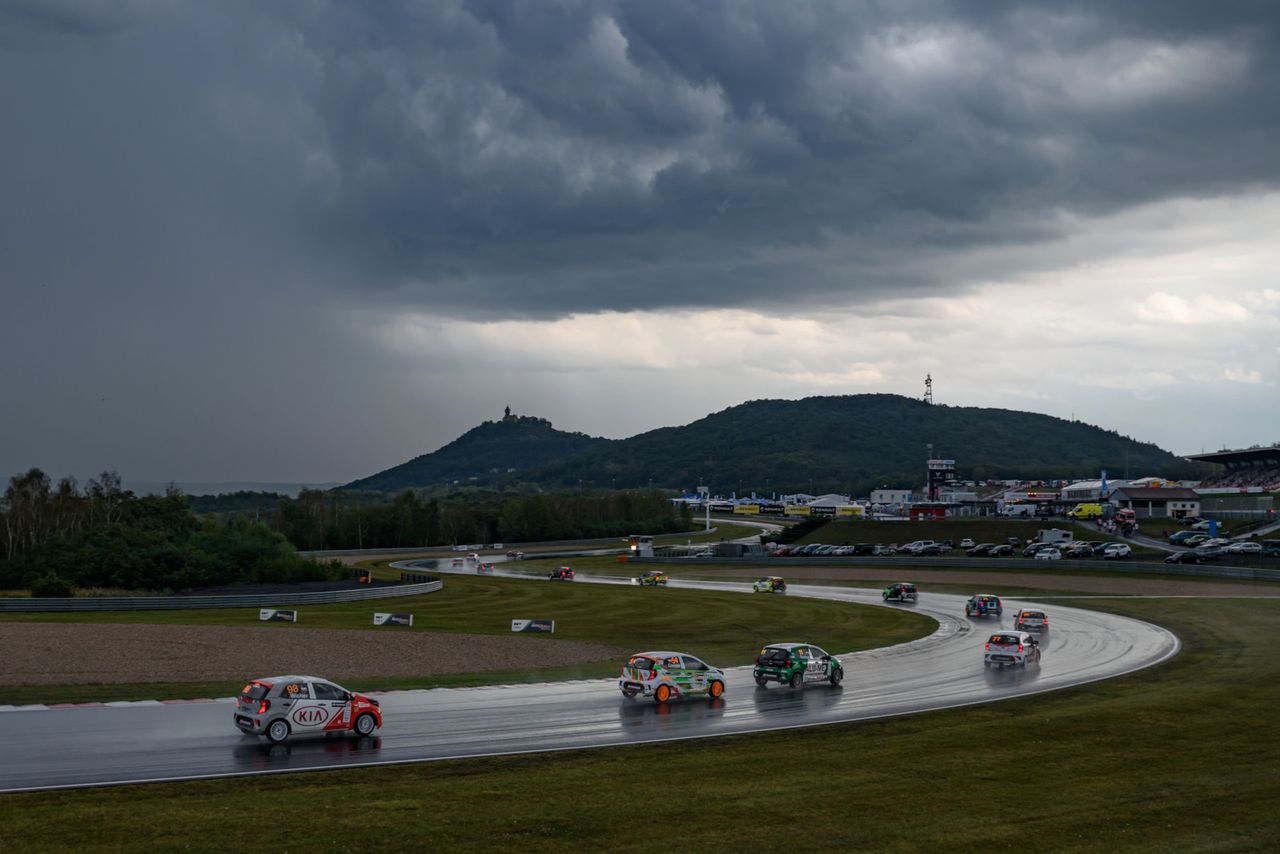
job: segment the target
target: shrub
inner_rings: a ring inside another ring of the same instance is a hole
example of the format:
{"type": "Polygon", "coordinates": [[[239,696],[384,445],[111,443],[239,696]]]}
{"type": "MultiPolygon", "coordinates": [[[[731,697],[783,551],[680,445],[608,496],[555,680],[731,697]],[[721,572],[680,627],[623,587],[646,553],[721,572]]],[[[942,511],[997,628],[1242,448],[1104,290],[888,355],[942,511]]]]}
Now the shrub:
{"type": "Polygon", "coordinates": [[[30,588],[33,597],[42,598],[70,598],[75,595],[72,583],[52,573],[49,573],[33,581],[30,588]]]}

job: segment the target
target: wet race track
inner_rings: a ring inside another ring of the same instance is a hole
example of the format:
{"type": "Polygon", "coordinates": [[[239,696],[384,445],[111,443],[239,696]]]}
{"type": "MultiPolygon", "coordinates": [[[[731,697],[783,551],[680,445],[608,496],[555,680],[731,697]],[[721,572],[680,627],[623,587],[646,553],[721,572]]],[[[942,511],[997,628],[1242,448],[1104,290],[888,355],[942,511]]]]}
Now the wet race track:
{"type": "MultiPolygon", "coordinates": [[[[701,697],[658,706],[651,700],[624,700],[614,679],[379,694],[386,725],[371,738],[308,737],[277,745],[242,735],[233,727],[231,701],[184,705],[136,704],[104,707],[3,712],[0,717],[5,732],[0,791],[131,783],[389,764],[717,736],[867,719],[967,705],[1028,695],[1121,675],[1162,661],[1178,652],[1178,640],[1165,629],[1133,619],[1055,605],[1040,605],[1050,616],[1053,630],[1043,642],[1043,661],[1023,668],[985,669],[981,657],[986,635],[998,627],[1010,628],[1013,609],[1036,605],[1031,600],[1005,600],[1005,618],[965,619],[962,596],[922,592],[919,604],[884,605],[878,590],[789,584],[788,594],[915,610],[939,621],[936,633],[909,644],[841,656],[846,680],[838,690],[822,682],[796,690],[776,685],[757,689],[748,666],[728,670],[725,698],[714,702],[701,697]]],[[[672,580],[671,587],[740,591],[753,596],[747,583],[672,580]]],[[[626,579],[580,576],[573,583],[631,583],[626,579]]],[[[778,638],[784,640],[823,642],[821,638],[778,638]]],[[[528,583],[553,583],[538,574],[528,583]]]]}

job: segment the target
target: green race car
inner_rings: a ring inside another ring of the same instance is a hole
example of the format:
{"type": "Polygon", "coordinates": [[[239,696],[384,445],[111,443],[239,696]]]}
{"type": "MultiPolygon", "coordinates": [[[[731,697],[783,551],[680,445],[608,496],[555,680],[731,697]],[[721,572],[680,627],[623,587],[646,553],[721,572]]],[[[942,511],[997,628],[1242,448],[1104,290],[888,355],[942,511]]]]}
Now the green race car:
{"type": "Polygon", "coordinates": [[[786,593],[786,581],[780,577],[774,576],[768,576],[758,579],[753,586],[753,592],[776,593],[786,593]]]}
{"type": "Polygon", "coordinates": [[[668,584],[669,578],[667,573],[656,570],[650,570],[638,579],[639,586],[656,586],[660,585],[665,586],[668,584]]]}
{"type": "Polygon", "coordinates": [[[826,681],[837,688],[843,680],[843,666],[839,659],[812,644],[802,643],[779,643],[765,646],[757,657],[754,672],[755,684],[765,688],[770,681],[786,684],[793,688],[800,688],[804,683],[826,681]]]}

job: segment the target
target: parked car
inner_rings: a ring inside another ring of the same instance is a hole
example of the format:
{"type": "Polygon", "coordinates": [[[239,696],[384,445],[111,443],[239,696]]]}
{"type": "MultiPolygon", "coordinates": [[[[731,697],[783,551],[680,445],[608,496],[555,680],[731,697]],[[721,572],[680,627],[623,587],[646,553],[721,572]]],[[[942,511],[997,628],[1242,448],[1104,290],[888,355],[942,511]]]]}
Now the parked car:
{"type": "Polygon", "coordinates": [[[1165,557],[1163,562],[1167,564],[1202,564],[1205,560],[1204,555],[1195,548],[1173,553],[1165,557]]]}
{"type": "Polygon", "coordinates": [[[1093,555],[1092,545],[1087,542],[1076,542],[1068,546],[1062,551],[1063,557],[1075,559],[1090,557],[1093,555]]]}
{"type": "Polygon", "coordinates": [[[1132,549],[1128,544],[1122,543],[1111,543],[1106,547],[1102,553],[1103,559],[1111,560],[1128,558],[1132,553],[1132,549]]]}
{"type": "Polygon", "coordinates": [[[567,566],[561,566],[551,571],[549,575],[549,580],[557,580],[570,581],[574,580],[575,574],[574,570],[567,566]]]}
{"type": "Polygon", "coordinates": [[[1236,542],[1229,545],[1224,548],[1225,553],[1233,555],[1261,555],[1263,552],[1263,545],[1259,542],[1236,542]]]}
{"type": "Polygon", "coordinates": [[[1190,528],[1194,530],[1204,531],[1208,531],[1212,524],[1212,520],[1206,519],[1201,519],[1191,524],[1190,528]]]}
{"type": "Polygon", "coordinates": [[[1014,616],[1014,630],[1025,631],[1047,632],[1049,628],[1049,622],[1047,616],[1043,611],[1033,610],[1019,610],[1014,616]]]}
{"type": "Polygon", "coordinates": [[[933,547],[938,544],[931,540],[917,540],[899,547],[898,552],[905,554],[918,555],[922,554],[924,549],[933,547]]]}
{"type": "Polygon", "coordinates": [[[1192,535],[1181,540],[1178,544],[1188,547],[1195,547],[1207,543],[1210,538],[1206,533],[1200,532],[1194,532],[1192,535]]]}
{"type": "Polygon", "coordinates": [[[652,696],[657,703],[663,704],[678,697],[705,695],[714,701],[724,695],[725,685],[724,672],[687,653],[664,651],[638,653],[629,657],[622,669],[618,684],[623,696],[630,699],[640,696],[652,696]]]}
{"type": "Polygon", "coordinates": [[[1011,556],[1014,554],[1013,545],[1001,544],[993,547],[986,555],[990,557],[1004,557],[1011,556]]]}
{"type": "Polygon", "coordinates": [[[282,742],[294,734],[325,734],[333,732],[348,732],[360,736],[369,736],[382,725],[383,720],[378,701],[346,689],[332,682],[315,677],[291,675],[254,679],[245,684],[237,698],[233,713],[234,725],[248,735],[264,735],[272,742],[282,742]]]}
{"type": "Polygon", "coordinates": [[[897,602],[910,601],[914,602],[918,600],[918,590],[915,584],[911,583],[894,583],[885,588],[882,594],[883,601],[893,601],[897,602]]]}
{"type": "Polygon", "coordinates": [[[895,554],[895,549],[890,546],[876,544],[872,553],[875,556],[890,556],[895,554]]]}
{"type": "Polygon", "coordinates": [[[855,545],[854,555],[873,555],[877,554],[876,550],[879,546],[873,543],[859,543],[855,545]]]}
{"type": "Polygon", "coordinates": [[[1038,560],[1056,560],[1061,559],[1062,555],[1061,551],[1055,547],[1051,546],[1039,550],[1034,553],[1034,558],[1038,560]]]}
{"type": "Polygon", "coordinates": [[[973,539],[969,537],[966,537],[961,539],[958,547],[962,549],[969,549],[974,548],[976,544],[973,539]]]}
{"type": "Polygon", "coordinates": [[[763,688],[771,681],[788,685],[794,689],[802,687],[805,682],[828,682],[833,686],[839,686],[843,678],[843,666],[839,659],[812,644],[802,643],[781,643],[766,645],[757,657],[753,673],[756,684],[763,688]]]}
{"type": "Polygon", "coordinates": [[[1040,663],[1041,653],[1039,642],[1031,635],[1024,631],[993,633],[988,639],[984,648],[984,666],[989,667],[993,665],[1001,666],[1017,664],[1024,667],[1029,663],[1040,663]]]}
{"type": "Polygon", "coordinates": [[[775,576],[767,576],[759,579],[753,584],[753,592],[774,593],[785,593],[786,589],[786,583],[783,578],[775,576]]]}
{"type": "Polygon", "coordinates": [[[975,594],[965,603],[965,617],[993,615],[1002,616],[1003,609],[1001,601],[998,596],[991,594],[975,594]]]}
{"type": "Polygon", "coordinates": [[[996,544],[990,543],[983,543],[970,547],[967,551],[968,556],[983,556],[989,554],[990,550],[994,548],[996,544]]]}
{"type": "Polygon", "coordinates": [[[1263,548],[1262,554],[1265,556],[1280,556],[1280,540],[1264,540],[1261,544],[1263,548]]]}
{"type": "Polygon", "coordinates": [[[1035,557],[1039,551],[1050,549],[1057,551],[1057,547],[1047,543],[1036,542],[1028,545],[1022,550],[1022,557],[1035,557]]]}
{"type": "Polygon", "coordinates": [[[789,547],[781,547],[771,552],[769,556],[776,557],[783,557],[790,556],[793,550],[789,547]]]}

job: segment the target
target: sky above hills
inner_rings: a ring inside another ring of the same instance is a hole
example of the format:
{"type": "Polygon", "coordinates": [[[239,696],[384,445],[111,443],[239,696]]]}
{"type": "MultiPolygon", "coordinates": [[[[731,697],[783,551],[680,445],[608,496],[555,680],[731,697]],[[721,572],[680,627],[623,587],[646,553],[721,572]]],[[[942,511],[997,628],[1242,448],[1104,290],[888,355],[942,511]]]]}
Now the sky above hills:
{"type": "Polygon", "coordinates": [[[550,418],[558,428],[617,438],[690,420],[751,398],[874,392],[920,395],[930,373],[938,403],[1022,409],[1090,422],[1181,453],[1280,441],[1280,17],[1269,3],[774,2],[183,2],[179,0],[12,0],[0,6],[0,377],[0,476],[38,465],[55,476],[117,469],[129,480],[348,481],[437,448],[503,408],[550,418]]]}

